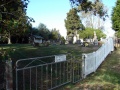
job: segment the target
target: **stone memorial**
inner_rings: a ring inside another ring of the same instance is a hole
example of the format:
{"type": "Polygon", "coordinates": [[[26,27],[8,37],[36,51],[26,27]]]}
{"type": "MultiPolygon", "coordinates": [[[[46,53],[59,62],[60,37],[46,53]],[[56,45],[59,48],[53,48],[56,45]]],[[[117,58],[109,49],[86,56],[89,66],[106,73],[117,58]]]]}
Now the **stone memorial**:
{"type": "Polygon", "coordinates": [[[98,41],[97,36],[95,31],[94,30],[94,35],[93,42],[94,40],[94,45],[98,45],[98,41]]]}

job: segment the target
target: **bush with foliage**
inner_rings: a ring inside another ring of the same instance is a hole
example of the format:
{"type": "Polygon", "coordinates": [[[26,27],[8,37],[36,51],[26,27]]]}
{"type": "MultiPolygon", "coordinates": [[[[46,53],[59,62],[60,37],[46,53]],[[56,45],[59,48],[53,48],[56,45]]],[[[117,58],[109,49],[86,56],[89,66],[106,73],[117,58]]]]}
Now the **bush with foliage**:
{"type": "Polygon", "coordinates": [[[79,31],[79,34],[80,38],[87,39],[92,39],[94,36],[94,32],[95,30],[98,40],[100,40],[100,38],[105,38],[106,36],[101,30],[97,29],[89,28],[84,29],[86,30],[79,31]]]}

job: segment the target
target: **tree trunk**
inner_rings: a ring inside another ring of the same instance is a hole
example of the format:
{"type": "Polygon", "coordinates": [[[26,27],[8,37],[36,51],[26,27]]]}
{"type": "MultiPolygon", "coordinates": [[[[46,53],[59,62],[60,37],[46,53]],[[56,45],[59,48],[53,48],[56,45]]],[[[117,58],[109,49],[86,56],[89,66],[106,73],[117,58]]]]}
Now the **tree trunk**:
{"type": "Polygon", "coordinates": [[[8,44],[11,44],[11,36],[9,31],[8,38],[8,44]]]}

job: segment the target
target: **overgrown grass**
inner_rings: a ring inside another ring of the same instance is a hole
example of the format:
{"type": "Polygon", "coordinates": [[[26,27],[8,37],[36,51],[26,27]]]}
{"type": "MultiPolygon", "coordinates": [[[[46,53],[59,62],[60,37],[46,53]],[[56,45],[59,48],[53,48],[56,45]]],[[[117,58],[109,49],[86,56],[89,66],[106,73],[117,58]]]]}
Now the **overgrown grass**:
{"type": "Polygon", "coordinates": [[[120,90],[120,48],[110,54],[106,59],[101,65],[96,72],[91,74],[88,76],[87,77],[87,78],[78,83],[73,86],[74,85],[70,86],[70,85],[63,88],[63,90],[66,90],[66,88],[69,90],[120,90]]]}

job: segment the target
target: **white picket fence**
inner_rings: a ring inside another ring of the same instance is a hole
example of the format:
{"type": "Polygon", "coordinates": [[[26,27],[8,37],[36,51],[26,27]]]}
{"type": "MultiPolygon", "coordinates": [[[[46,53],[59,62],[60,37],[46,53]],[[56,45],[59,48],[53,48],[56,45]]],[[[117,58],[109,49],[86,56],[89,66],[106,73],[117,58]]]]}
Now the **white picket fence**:
{"type": "Polygon", "coordinates": [[[89,74],[96,71],[97,69],[100,65],[105,59],[108,55],[109,53],[110,55],[111,51],[114,51],[114,43],[112,38],[108,38],[104,44],[95,52],[90,53],[86,54],[83,54],[82,56],[83,60],[82,65],[82,77],[84,78],[89,74]]]}

